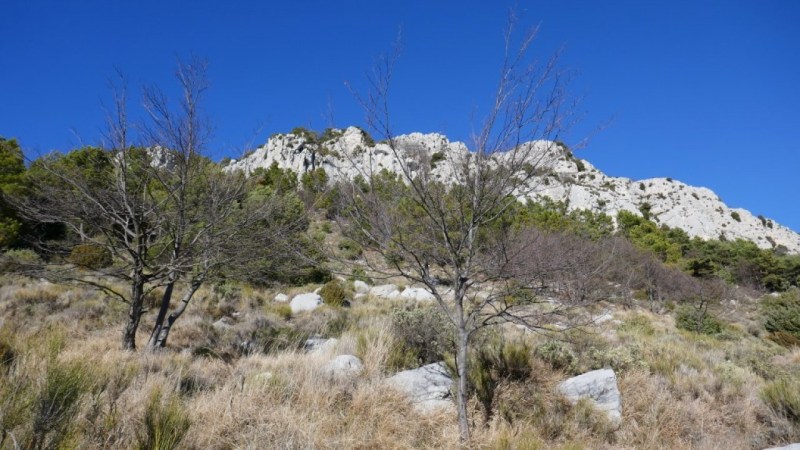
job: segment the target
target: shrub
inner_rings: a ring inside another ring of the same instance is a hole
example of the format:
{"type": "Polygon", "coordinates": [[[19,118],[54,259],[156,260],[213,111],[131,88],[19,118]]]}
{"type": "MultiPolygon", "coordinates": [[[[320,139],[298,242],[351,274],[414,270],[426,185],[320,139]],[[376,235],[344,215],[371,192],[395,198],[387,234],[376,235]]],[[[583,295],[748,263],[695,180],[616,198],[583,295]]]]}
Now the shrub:
{"type": "Polygon", "coordinates": [[[800,425],[800,381],[793,379],[782,378],[769,383],[761,390],[761,398],[773,411],[795,423],[800,425]]]}
{"type": "Polygon", "coordinates": [[[585,165],[583,161],[579,159],[574,159],[576,166],[578,172],[584,172],[586,169],[585,165]]]}
{"type": "Polygon", "coordinates": [[[111,253],[108,249],[92,244],[79,244],[73,248],[68,258],[69,262],[77,266],[92,269],[99,269],[109,267],[113,262],[111,253]]]}
{"type": "Polygon", "coordinates": [[[439,151],[432,154],[430,164],[431,164],[431,168],[435,168],[437,164],[445,159],[445,156],[443,152],[439,151]]]}
{"type": "Polygon", "coordinates": [[[487,424],[490,419],[493,407],[496,389],[502,381],[508,380],[513,381],[526,379],[530,374],[531,370],[530,349],[523,343],[506,341],[500,334],[492,336],[476,348],[469,369],[469,384],[482,406],[484,413],[484,419],[487,424]]]}
{"type": "Polygon", "coordinates": [[[60,443],[66,436],[81,397],[88,389],[89,385],[87,371],[82,365],[77,364],[63,365],[55,364],[47,370],[44,386],[37,396],[34,410],[32,439],[28,448],[58,448],[60,443]]]}
{"type": "Polygon", "coordinates": [[[738,222],[741,222],[741,218],[739,213],[735,211],[732,211],[731,214],[732,219],[733,219],[738,222]]]}
{"type": "Polygon", "coordinates": [[[408,310],[400,309],[394,311],[392,315],[392,328],[395,339],[387,359],[387,367],[391,370],[399,370],[417,367],[422,365],[440,361],[448,354],[452,352],[454,339],[452,327],[437,306],[427,306],[408,310]]]}
{"type": "Polygon", "coordinates": [[[576,356],[568,346],[562,342],[554,340],[550,340],[535,347],[535,354],[540,358],[550,365],[553,369],[560,370],[567,372],[572,372],[576,364],[576,356]]]}
{"type": "Polygon", "coordinates": [[[144,429],[138,438],[137,448],[141,450],[170,450],[176,448],[183,438],[188,430],[190,421],[179,400],[173,397],[167,401],[162,401],[162,396],[160,390],[155,390],[151,396],[146,408],[144,420],[144,429]]]}
{"type": "Polygon", "coordinates": [[[676,317],[676,325],[678,328],[702,334],[711,335],[716,335],[722,332],[723,328],[723,324],[717,319],[709,313],[690,306],[686,306],[678,310],[676,317]]]}
{"type": "Polygon", "coordinates": [[[347,238],[343,238],[338,245],[338,249],[342,252],[342,258],[349,260],[356,260],[360,258],[363,254],[363,250],[361,246],[356,242],[347,238]]]}
{"type": "Polygon", "coordinates": [[[324,285],[319,292],[319,294],[327,305],[338,307],[344,306],[347,302],[348,292],[344,285],[338,279],[334,279],[324,285]]]}
{"type": "Polygon", "coordinates": [[[794,289],[775,297],[768,297],[761,302],[761,311],[764,318],[764,323],[766,330],[773,334],[784,333],[792,336],[797,339],[800,339],[800,289],[794,289]]]}

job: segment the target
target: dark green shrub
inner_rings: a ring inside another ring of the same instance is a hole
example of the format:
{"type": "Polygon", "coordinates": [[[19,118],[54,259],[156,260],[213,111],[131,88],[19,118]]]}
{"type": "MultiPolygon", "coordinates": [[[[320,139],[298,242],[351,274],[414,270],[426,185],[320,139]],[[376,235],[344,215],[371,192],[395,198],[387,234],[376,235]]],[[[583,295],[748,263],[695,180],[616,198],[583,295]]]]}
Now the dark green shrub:
{"type": "Polygon", "coordinates": [[[111,253],[108,249],[92,244],[79,244],[73,248],[68,258],[69,262],[78,266],[91,269],[99,269],[109,267],[113,262],[111,253]]]}
{"type": "Polygon", "coordinates": [[[741,218],[739,213],[735,211],[731,211],[731,216],[735,221],[740,222],[741,222],[741,218]]]}
{"type": "Polygon", "coordinates": [[[174,397],[166,401],[162,401],[162,396],[160,390],[155,390],[151,396],[146,409],[143,424],[144,428],[138,437],[137,448],[141,450],[169,450],[177,448],[187,432],[190,425],[190,421],[179,399],[174,397]]]}
{"type": "Polygon", "coordinates": [[[445,155],[443,152],[439,151],[432,154],[430,164],[431,162],[431,168],[435,168],[437,164],[445,159],[445,155]]]}
{"type": "Polygon", "coordinates": [[[707,335],[717,335],[723,331],[723,323],[706,311],[689,306],[686,306],[679,309],[676,315],[676,326],[681,329],[707,335]]]}
{"type": "Polygon", "coordinates": [[[531,367],[530,350],[526,344],[519,342],[509,342],[500,335],[496,334],[491,336],[484,342],[477,345],[474,351],[469,368],[469,381],[470,387],[483,407],[484,420],[487,424],[491,418],[495,397],[495,393],[501,382],[524,380],[530,375],[531,367]]]}
{"type": "Polygon", "coordinates": [[[325,303],[325,304],[336,307],[340,307],[345,305],[349,296],[349,293],[341,281],[335,279],[326,283],[321,289],[319,293],[325,303]]]}
{"type": "Polygon", "coordinates": [[[584,172],[586,169],[584,162],[581,160],[576,158],[574,160],[578,172],[584,172]]]}
{"type": "Polygon", "coordinates": [[[761,311],[764,318],[765,329],[771,333],[785,333],[790,335],[797,339],[800,339],[800,289],[794,289],[775,297],[770,296],[761,301],[761,311]]]}

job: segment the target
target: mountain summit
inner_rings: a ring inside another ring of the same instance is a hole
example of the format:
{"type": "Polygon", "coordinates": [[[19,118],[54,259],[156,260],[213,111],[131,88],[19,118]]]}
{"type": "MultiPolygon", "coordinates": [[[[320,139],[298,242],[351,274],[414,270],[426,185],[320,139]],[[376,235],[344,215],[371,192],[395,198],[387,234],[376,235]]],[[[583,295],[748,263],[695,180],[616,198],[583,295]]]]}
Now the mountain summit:
{"type": "MultiPolygon", "coordinates": [[[[562,144],[548,141],[535,141],[523,145],[535,145],[541,156],[531,168],[536,171],[532,186],[519,200],[546,198],[567,203],[570,210],[583,209],[606,213],[614,218],[622,209],[648,218],[658,224],[681,229],[691,236],[706,239],[745,239],[753,242],[761,248],[783,248],[792,253],[800,253],[800,234],[763,216],[755,216],[745,209],[728,207],[711,189],[691,186],[670,178],[654,178],[639,180],[608,176],[587,161],[576,157],[562,144]]],[[[319,168],[324,169],[332,182],[385,170],[399,174],[402,168],[388,143],[376,142],[364,131],[355,126],[343,130],[329,129],[320,137],[304,129],[296,129],[291,133],[274,135],[263,145],[240,160],[232,160],[227,170],[242,170],[248,174],[258,168],[267,168],[274,164],[300,174],[319,168]]],[[[434,179],[447,183],[454,182],[452,166],[468,159],[469,151],[463,142],[452,142],[440,133],[412,133],[395,138],[396,147],[410,170],[428,173],[434,179]]],[[[503,153],[496,156],[497,164],[502,164],[503,153]]]]}

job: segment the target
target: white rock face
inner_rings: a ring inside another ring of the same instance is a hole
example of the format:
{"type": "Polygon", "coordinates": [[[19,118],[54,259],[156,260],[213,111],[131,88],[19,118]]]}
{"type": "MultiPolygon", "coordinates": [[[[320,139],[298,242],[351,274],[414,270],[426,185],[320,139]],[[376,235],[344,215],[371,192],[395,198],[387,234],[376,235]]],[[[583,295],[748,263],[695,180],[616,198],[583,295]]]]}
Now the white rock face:
{"type": "Polygon", "coordinates": [[[412,401],[417,408],[423,411],[429,411],[444,407],[448,408],[453,406],[451,399],[450,391],[452,380],[443,362],[430,364],[416,369],[400,372],[387,379],[387,383],[392,387],[406,394],[412,401]]]}
{"type": "Polygon", "coordinates": [[[316,293],[297,294],[291,301],[290,304],[291,310],[293,314],[306,311],[311,311],[317,308],[323,304],[322,298],[316,293]]]}
{"type": "Polygon", "coordinates": [[[563,382],[558,385],[558,390],[573,403],[577,403],[581,399],[585,398],[593,400],[598,410],[605,411],[613,422],[618,423],[621,419],[621,409],[620,394],[617,386],[616,377],[614,371],[610,369],[601,369],[588,372],[578,376],[569,379],[563,382]]]}
{"type": "MultiPolygon", "coordinates": [[[[800,234],[761,216],[757,217],[745,210],[727,207],[710,189],[690,186],[668,178],[656,178],[637,181],[605,175],[588,162],[574,157],[563,148],[550,141],[534,141],[522,145],[536,150],[533,163],[536,173],[523,193],[518,194],[520,200],[545,197],[567,203],[570,210],[583,209],[606,213],[614,218],[621,209],[640,216],[648,204],[651,219],[657,223],[684,230],[692,237],[707,239],[746,239],[763,248],[784,247],[792,253],[800,253],[800,234]]],[[[352,127],[338,131],[339,135],[321,144],[308,142],[305,137],[291,134],[277,134],[244,159],[230,163],[225,170],[241,170],[248,174],[257,168],[268,168],[275,162],[279,167],[293,169],[300,177],[304,172],[317,168],[325,169],[331,183],[360,175],[366,178],[383,170],[400,174],[400,165],[390,146],[384,143],[370,144],[361,130],[352,127]]],[[[458,183],[455,168],[469,159],[471,154],[463,143],[450,141],[441,134],[414,133],[395,138],[400,157],[412,171],[412,175],[446,183],[458,183]]],[[[495,155],[493,163],[500,164],[512,157],[510,152],[495,155]]]]}
{"type": "Polygon", "coordinates": [[[357,357],[353,355],[339,355],[323,366],[321,370],[324,377],[329,380],[334,381],[351,381],[357,378],[363,370],[363,365],[361,360],[357,357]]]}

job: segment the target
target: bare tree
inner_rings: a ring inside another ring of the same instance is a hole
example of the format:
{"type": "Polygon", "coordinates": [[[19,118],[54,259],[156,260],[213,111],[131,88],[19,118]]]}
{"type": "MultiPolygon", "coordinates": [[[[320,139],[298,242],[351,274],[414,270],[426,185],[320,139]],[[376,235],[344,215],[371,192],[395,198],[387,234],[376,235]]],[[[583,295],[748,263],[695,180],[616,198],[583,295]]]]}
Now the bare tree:
{"type": "Polygon", "coordinates": [[[351,184],[344,192],[349,206],[343,209],[340,222],[346,233],[373,254],[381,255],[380,262],[368,257],[365,262],[374,273],[403,277],[414,283],[422,284],[434,297],[456,331],[457,405],[461,441],[469,440],[467,401],[468,348],[472,337],[481,328],[509,321],[535,329],[543,326],[547,320],[542,310],[535,308],[542,281],[539,274],[523,271],[519,264],[537,244],[536,236],[519,232],[510,219],[521,197],[530,196],[538,187],[537,170],[550,168],[564,150],[556,142],[570,117],[570,105],[564,89],[567,77],[558,67],[558,54],[545,61],[531,61],[530,52],[537,30],[526,32],[514,51],[513,19],[506,33],[505,57],[492,105],[468,152],[451,146],[442,148],[437,161],[408,146],[408,140],[393,135],[388,97],[396,54],[381,61],[369,78],[370,91],[356,97],[367,113],[367,121],[372,130],[385,138],[390,153],[400,172],[398,177],[379,173],[371,163],[361,170],[364,182],[351,184]],[[440,182],[432,174],[433,162],[443,165],[448,182],[440,182]]]}

